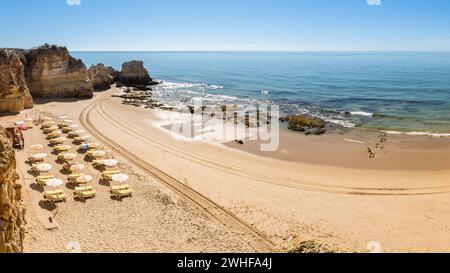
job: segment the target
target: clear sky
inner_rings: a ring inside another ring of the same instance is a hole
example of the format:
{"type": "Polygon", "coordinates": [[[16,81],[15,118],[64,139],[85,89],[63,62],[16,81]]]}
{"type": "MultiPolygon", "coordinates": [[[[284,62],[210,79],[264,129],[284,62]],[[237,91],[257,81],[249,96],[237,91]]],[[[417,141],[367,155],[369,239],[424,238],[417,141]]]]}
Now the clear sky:
{"type": "Polygon", "coordinates": [[[112,50],[116,51],[147,50],[167,51],[176,50],[261,50],[350,51],[361,50],[366,51],[450,51],[450,0],[445,0],[0,0],[1,7],[0,26],[0,47],[13,47],[28,48],[48,42],[67,46],[71,50],[112,50]]]}

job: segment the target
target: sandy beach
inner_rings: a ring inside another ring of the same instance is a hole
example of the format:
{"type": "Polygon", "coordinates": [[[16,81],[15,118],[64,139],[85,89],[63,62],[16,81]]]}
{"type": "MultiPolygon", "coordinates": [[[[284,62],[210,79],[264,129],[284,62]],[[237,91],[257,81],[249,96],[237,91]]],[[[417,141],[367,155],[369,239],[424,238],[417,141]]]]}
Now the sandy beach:
{"type": "MultiPolygon", "coordinates": [[[[35,110],[28,115],[66,116],[78,122],[111,156],[121,162],[120,168],[131,176],[131,182],[135,195],[120,202],[110,199],[107,186],[98,183],[100,173],[85,162],[88,168],[85,172],[95,177],[93,185],[99,194],[96,198],[82,202],[76,201],[69,195],[68,202],[60,204],[54,221],[50,223],[49,218],[56,210],[40,203],[41,193],[33,185],[33,177],[27,173],[29,166],[24,163],[30,153],[28,149],[17,153],[20,182],[23,186],[27,213],[27,232],[24,252],[67,252],[66,244],[77,241],[85,252],[281,252],[295,249],[303,242],[311,240],[331,251],[367,252],[369,242],[376,242],[384,252],[421,252],[448,251],[450,219],[446,216],[450,211],[450,170],[446,167],[449,157],[449,142],[443,138],[387,136],[387,141],[379,144],[380,134],[367,134],[354,130],[348,133],[308,137],[285,131],[281,133],[280,148],[274,153],[259,153],[257,141],[240,144],[231,143],[220,145],[203,141],[185,141],[173,139],[169,132],[159,126],[161,116],[156,111],[122,104],[121,99],[111,97],[118,90],[114,89],[97,94],[92,100],[62,100],[58,102],[36,101],[35,110]],[[369,159],[367,152],[369,146],[376,154],[376,159],[369,159]]],[[[45,141],[44,136],[38,128],[25,132],[27,145],[45,141]]],[[[63,179],[66,177],[56,169],[54,174],[63,179]]],[[[55,154],[48,161],[57,166],[55,154]]]]}

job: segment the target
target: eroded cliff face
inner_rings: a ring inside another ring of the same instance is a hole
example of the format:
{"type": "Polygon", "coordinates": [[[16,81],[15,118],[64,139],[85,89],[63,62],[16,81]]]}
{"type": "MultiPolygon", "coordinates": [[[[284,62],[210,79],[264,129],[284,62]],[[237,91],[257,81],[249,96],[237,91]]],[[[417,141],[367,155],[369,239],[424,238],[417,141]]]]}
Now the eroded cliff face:
{"type": "Polygon", "coordinates": [[[0,112],[18,112],[28,108],[33,108],[33,101],[26,83],[24,73],[24,66],[21,59],[21,51],[10,49],[0,49],[0,112]]]}
{"type": "Polygon", "coordinates": [[[88,76],[87,68],[82,61],[71,56],[66,47],[61,47],[53,45],[46,45],[25,51],[26,64],[25,67],[25,75],[29,90],[32,96],[41,97],[93,97],[93,88],[88,76]]]}
{"type": "Polygon", "coordinates": [[[23,252],[23,241],[25,232],[24,227],[26,222],[24,217],[25,213],[25,209],[21,202],[21,185],[16,183],[18,176],[15,170],[16,164],[14,152],[3,128],[0,126],[0,253],[5,253],[23,252]]]}
{"type": "Polygon", "coordinates": [[[99,63],[101,64],[94,65],[90,67],[88,71],[89,77],[93,86],[94,90],[102,91],[103,90],[108,90],[115,81],[116,77],[118,76],[118,72],[113,68],[111,67],[107,67],[103,64],[99,63]]]}

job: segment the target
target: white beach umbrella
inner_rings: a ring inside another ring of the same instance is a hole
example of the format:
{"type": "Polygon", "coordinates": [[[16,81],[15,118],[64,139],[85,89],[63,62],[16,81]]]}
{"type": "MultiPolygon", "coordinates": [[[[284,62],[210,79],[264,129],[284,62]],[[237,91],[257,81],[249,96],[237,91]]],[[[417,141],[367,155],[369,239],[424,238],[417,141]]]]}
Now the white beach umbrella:
{"type": "Polygon", "coordinates": [[[125,174],[121,173],[117,174],[116,174],[112,176],[112,180],[113,182],[122,183],[127,182],[129,180],[129,176],[125,174]]]}
{"type": "Polygon", "coordinates": [[[44,159],[48,156],[48,154],[42,153],[38,153],[31,156],[35,159],[41,160],[44,159]]]}
{"type": "Polygon", "coordinates": [[[57,179],[53,178],[55,179],[50,179],[45,182],[46,186],[51,187],[60,187],[65,184],[64,183],[62,180],[58,179],[57,179]]]}
{"type": "Polygon", "coordinates": [[[76,164],[70,167],[70,171],[74,172],[78,172],[84,169],[85,167],[84,165],[80,164],[76,164]]]}
{"type": "Polygon", "coordinates": [[[104,151],[94,151],[93,153],[92,151],[92,156],[96,158],[104,157],[106,154],[106,152],[104,151]]]}
{"type": "Polygon", "coordinates": [[[73,241],[70,242],[66,244],[66,249],[69,253],[74,254],[78,254],[82,252],[82,249],[80,243],[73,241]]]}
{"type": "Polygon", "coordinates": [[[88,183],[92,181],[93,179],[93,177],[89,175],[85,175],[78,177],[76,180],[76,182],[81,183],[88,183]]]}
{"type": "Polygon", "coordinates": [[[117,166],[118,162],[117,160],[113,159],[105,159],[107,160],[103,160],[102,163],[104,166],[109,167],[113,167],[117,166]]]}
{"type": "Polygon", "coordinates": [[[52,132],[55,131],[59,130],[59,127],[57,126],[52,126],[47,128],[44,130],[52,132]]]}
{"type": "Polygon", "coordinates": [[[48,134],[47,136],[50,137],[58,137],[62,135],[62,132],[58,130],[56,131],[54,131],[48,134]]]}
{"type": "Polygon", "coordinates": [[[61,144],[65,142],[66,140],[67,142],[67,138],[63,137],[60,137],[50,140],[51,143],[57,144],[61,144]]]}
{"type": "Polygon", "coordinates": [[[70,150],[71,146],[69,145],[59,145],[54,148],[55,150],[64,151],[70,150]]]}
{"type": "Polygon", "coordinates": [[[40,172],[49,172],[52,168],[52,166],[50,164],[44,163],[43,164],[39,164],[36,166],[36,170],[40,172]]]}
{"type": "Polygon", "coordinates": [[[91,149],[95,149],[101,146],[100,145],[99,143],[90,143],[88,144],[87,144],[90,150],[91,149]]]}
{"type": "Polygon", "coordinates": [[[35,144],[34,146],[33,144],[30,148],[30,149],[35,151],[40,150],[41,150],[45,147],[43,145],[39,144],[35,144]]]}
{"type": "Polygon", "coordinates": [[[74,160],[77,156],[77,154],[73,153],[65,153],[67,154],[63,154],[62,156],[64,159],[65,160],[69,161],[74,160]]]}

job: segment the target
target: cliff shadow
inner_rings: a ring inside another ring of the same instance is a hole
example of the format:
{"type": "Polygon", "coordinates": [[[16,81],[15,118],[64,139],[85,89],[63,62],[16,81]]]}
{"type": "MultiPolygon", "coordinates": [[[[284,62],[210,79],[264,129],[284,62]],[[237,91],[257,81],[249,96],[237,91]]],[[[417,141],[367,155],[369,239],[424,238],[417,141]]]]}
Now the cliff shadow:
{"type": "Polygon", "coordinates": [[[35,106],[36,105],[42,105],[54,102],[64,102],[69,103],[86,100],[92,99],[88,97],[67,97],[69,98],[57,97],[35,97],[33,98],[35,106]]]}
{"type": "Polygon", "coordinates": [[[20,114],[20,112],[0,112],[0,117],[14,117],[20,114]]]}

